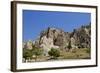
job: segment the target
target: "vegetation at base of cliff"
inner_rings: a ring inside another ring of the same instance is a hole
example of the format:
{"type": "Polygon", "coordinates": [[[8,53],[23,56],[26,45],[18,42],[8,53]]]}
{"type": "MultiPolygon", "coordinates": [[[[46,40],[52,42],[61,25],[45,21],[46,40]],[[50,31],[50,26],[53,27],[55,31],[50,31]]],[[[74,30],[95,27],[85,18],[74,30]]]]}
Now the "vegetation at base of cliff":
{"type": "Polygon", "coordinates": [[[56,58],[60,56],[60,51],[56,49],[52,48],[51,49],[48,53],[50,57],[51,55],[51,58],[56,59],[58,59],[56,58]]]}
{"type": "Polygon", "coordinates": [[[43,50],[40,48],[39,48],[32,46],[34,47],[30,50],[31,49],[23,49],[23,58],[25,59],[24,62],[26,62],[26,60],[30,60],[35,59],[33,60],[37,61],[37,58],[43,54],[43,50]]]}
{"type": "Polygon", "coordinates": [[[23,49],[23,58],[25,59],[24,62],[26,62],[26,60],[31,59],[33,54],[31,50],[27,49],[23,49]]]}
{"type": "Polygon", "coordinates": [[[90,59],[91,58],[90,55],[90,50],[91,49],[87,48],[73,49],[72,51],[72,49],[66,52],[65,50],[58,50],[53,48],[48,52],[49,56],[43,56],[42,53],[44,51],[37,49],[39,50],[34,49],[33,51],[33,48],[30,52],[30,50],[25,50],[24,53],[23,57],[25,58],[25,61],[22,62],[26,62],[27,59],[27,62],[36,62],[40,61],[38,62],[45,61],[58,60],[62,60],[67,59],[65,60],[70,59],[90,59]],[[33,55],[35,56],[32,56],[33,55]]]}

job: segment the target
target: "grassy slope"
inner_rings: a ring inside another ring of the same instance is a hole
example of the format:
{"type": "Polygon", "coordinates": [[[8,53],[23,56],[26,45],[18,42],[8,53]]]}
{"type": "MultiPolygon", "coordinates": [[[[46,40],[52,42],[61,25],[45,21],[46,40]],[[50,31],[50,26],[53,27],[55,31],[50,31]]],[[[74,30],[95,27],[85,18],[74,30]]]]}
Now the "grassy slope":
{"type": "Polygon", "coordinates": [[[61,57],[64,59],[85,59],[90,58],[90,49],[86,48],[82,49],[75,49],[71,51],[67,52],[65,51],[61,51],[61,57]]]}

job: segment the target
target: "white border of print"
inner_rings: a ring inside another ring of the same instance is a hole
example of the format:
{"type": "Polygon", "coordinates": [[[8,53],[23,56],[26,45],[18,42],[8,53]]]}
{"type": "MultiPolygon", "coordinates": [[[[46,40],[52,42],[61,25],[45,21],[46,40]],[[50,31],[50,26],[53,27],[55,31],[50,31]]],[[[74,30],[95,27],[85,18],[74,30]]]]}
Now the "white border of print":
{"type": "Polygon", "coordinates": [[[95,46],[96,42],[96,38],[95,40],[96,36],[95,37],[96,33],[96,23],[95,25],[96,21],[96,9],[89,8],[73,7],[69,7],[65,6],[67,7],[52,6],[36,5],[21,4],[17,4],[17,69],[28,69],[35,68],[33,69],[38,68],[47,68],[58,67],[62,67],[75,66],[90,65],[95,65],[96,63],[96,59],[95,61],[96,57],[96,44],[95,46]],[[35,10],[50,11],[56,11],[71,12],[78,12],[91,13],[91,26],[92,24],[91,29],[91,59],[75,60],[66,60],[60,61],[46,62],[42,62],[26,63],[22,63],[22,31],[23,25],[22,27],[23,23],[22,14],[22,10],[35,10]]]}

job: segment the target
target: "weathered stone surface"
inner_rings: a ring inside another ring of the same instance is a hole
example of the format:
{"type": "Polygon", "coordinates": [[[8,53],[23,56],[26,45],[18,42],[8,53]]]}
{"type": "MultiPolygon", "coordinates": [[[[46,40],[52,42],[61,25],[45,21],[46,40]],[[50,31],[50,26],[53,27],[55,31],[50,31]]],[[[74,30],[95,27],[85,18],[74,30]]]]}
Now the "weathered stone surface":
{"type": "Polygon", "coordinates": [[[47,27],[49,28],[45,30],[40,33],[40,37],[36,40],[34,42],[30,41],[29,40],[26,44],[25,42],[23,47],[25,47],[29,49],[32,49],[32,45],[34,45],[39,48],[42,48],[44,50],[44,54],[47,55],[48,55],[48,51],[52,48],[59,49],[63,50],[64,48],[65,50],[69,48],[67,48],[69,42],[71,42],[72,49],[79,48],[91,48],[91,25],[89,24],[90,25],[80,27],[80,28],[72,30],[74,31],[72,32],[64,32],[63,30],[55,28],[53,28],[47,27]]]}
{"type": "Polygon", "coordinates": [[[30,39],[26,44],[26,49],[30,49],[31,51],[33,43],[32,42],[30,39]]]}

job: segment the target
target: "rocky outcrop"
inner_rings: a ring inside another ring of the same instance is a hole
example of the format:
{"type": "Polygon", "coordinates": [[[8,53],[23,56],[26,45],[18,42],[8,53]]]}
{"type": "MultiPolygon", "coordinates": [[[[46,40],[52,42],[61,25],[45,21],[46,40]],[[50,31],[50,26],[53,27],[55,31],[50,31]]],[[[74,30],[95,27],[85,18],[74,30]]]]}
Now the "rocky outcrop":
{"type": "Polygon", "coordinates": [[[64,50],[69,49],[67,47],[70,41],[71,43],[71,47],[72,49],[75,48],[73,49],[78,48],[90,48],[91,46],[91,25],[86,25],[88,26],[83,26],[77,29],[74,29],[73,32],[65,32],[61,29],[53,28],[48,27],[45,31],[44,29],[40,34],[40,37],[36,40],[32,42],[33,41],[29,41],[25,44],[24,42],[24,47],[29,48],[27,49],[32,49],[32,45],[34,45],[39,48],[42,48],[44,50],[44,54],[47,55],[48,55],[48,51],[52,48],[64,50]]]}
{"type": "Polygon", "coordinates": [[[88,26],[82,26],[81,28],[77,29],[76,29],[72,32],[72,36],[74,40],[75,41],[72,41],[74,45],[75,45],[79,48],[90,48],[91,46],[91,25],[86,25],[88,26]]]}
{"type": "Polygon", "coordinates": [[[23,48],[31,50],[33,47],[32,48],[33,44],[33,43],[30,39],[28,42],[24,42],[23,44],[23,48]]]}
{"type": "MultiPolygon", "coordinates": [[[[64,32],[63,30],[55,28],[48,28],[44,33],[44,30],[41,34],[41,36],[40,40],[44,37],[44,35],[47,39],[51,39],[48,41],[52,41],[50,43],[54,46],[58,46],[60,48],[68,44],[68,42],[70,38],[70,34],[68,32],[64,32]]],[[[41,40],[40,43],[41,44],[44,44],[42,43],[41,42],[41,40]]],[[[47,41],[46,43],[48,43],[47,41]]],[[[45,39],[44,40],[45,42],[45,39]]]]}

